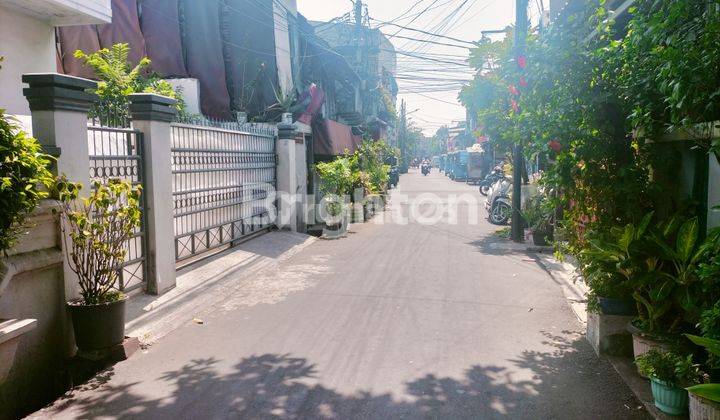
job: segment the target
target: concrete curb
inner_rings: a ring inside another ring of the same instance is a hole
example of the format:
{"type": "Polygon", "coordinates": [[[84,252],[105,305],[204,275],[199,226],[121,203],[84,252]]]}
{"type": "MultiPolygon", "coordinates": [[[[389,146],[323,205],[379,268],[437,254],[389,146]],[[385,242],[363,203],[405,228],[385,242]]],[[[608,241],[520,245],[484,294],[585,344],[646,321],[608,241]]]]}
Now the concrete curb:
{"type": "Polygon", "coordinates": [[[149,345],[167,334],[193,320],[195,316],[227,299],[229,286],[236,285],[249,277],[290,258],[317,241],[314,237],[302,234],[282,231],[274,231],[266,234],[183,269],[178,272],[178,286],[161,296],[139,295],[132,298],[128,305],[128,321],[126,325],[126,335],[139,338],[143,345],[149,345]]]}

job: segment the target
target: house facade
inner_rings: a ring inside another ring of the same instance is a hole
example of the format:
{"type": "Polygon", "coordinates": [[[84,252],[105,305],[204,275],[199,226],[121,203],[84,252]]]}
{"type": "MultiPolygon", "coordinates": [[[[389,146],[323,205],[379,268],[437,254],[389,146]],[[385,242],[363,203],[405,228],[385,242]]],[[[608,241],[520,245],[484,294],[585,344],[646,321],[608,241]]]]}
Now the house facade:
{"type": "Polygon", "coordinates": [[[397,59],[394,47],[385,35],[379,30],[363,26],[359,28],[354,24],[346,22],[312,22],[317,35],[328,43],[334,50],[343,55],[356,71],[361,80],[358,108],[359,114],[353,114],[341,115],[341,118],[351,124],[366,124],[374,138],[385,138],[390,140],[394,139],[394,129],[396,116],[395,104],[397,100],[398,87],[395,77],[397,73],[397,59]]]}

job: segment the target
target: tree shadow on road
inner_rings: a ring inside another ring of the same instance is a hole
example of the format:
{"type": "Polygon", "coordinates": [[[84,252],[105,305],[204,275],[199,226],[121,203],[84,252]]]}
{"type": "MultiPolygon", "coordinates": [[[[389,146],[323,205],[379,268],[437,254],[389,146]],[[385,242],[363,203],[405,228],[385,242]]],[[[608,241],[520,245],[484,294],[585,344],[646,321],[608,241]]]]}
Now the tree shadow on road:
{"type": "Polygon", "coordinates": [[[527,249],[528,245],[527,243],[514,243],[509,239],[497,236],[495,233],[470,242],[467,244],[474,246],[480,252],[484,254],[491,255],[505,256],[510,255],[527,255],[528,253],[527,249]]]}
{"type": "Polygon", "coordinates": [[[255,419],[310,418],[326,419],[375,418],[647,418],[646,412],[637,408],[638,404],[605,361],[596,358],[578,332],[564,331],[559,334],[544,333],[546,352],[528,351],[509,357],[505,366],[472,365],[461,377],[438,376],[432,372],[404,384],[404,391],[399,395],[361,390],[348,394],[322,386],[318,368],[306,359],[286,354],[266,354],[243,358],[233,366],[221,367],[222,362],[212,358],[193,360],[178,370],[167,372],[150,383],[115,384],[111,381],[87,392],[79,392],[64,404],[44,411],[43,416],[93,418],[107,416],[115,418],[251,418],[255,419]]]}

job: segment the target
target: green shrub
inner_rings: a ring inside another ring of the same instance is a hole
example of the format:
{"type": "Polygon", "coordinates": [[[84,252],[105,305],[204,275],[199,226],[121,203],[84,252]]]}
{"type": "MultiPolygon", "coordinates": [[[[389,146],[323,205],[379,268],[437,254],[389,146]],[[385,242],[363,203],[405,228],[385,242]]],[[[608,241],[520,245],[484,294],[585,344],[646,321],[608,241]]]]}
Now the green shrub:
{"type": "Polygon", "coordinates": [[[668,351],[661,351],[653,349],[648,352],[635,358],[635,361],[641,374],[661,381],[673,387],[685,387],[699,383],[701,378],[701,373],[697,365],[693,363],[692,355],[684,356],[674,352],[668,351]]]}
{"type": "Polygon", "coordinates": [[[351,162],[354,166],[353,169],[357,174],[358,185],[355,187],[361,187],[366,195],[385,193],[387,190],[389,179],[389,174],[391,166],[386,163],[396,154],[391,147],[383,140],[374,141],[370,140],[365,140],[359,147],[352,157],[351,162]]]}
{"type": "Polygon", "coordinates": [[[5,251],[12,247],[23,230],[23,224],[27,215],[33,211],[40,200],[47,197],[47,188],[52,182],[53,178],[48,168],[52,161],[50,157],[42,153],[39,143],[20,129],[16,122],[10,117],[5,115],[4,110],[0,109],[0,250],[5,251]]]}
{"type": "Polygon", "coordinates": [[[523,208],[521,214],[527,226],[535,231],[547,231],[551,228],[553,211],[552,205],[544,195],[539,194],[527,199],[523,205],[523,208]]]}
{"type": "Polygon", "coordinates": [[[104,48],[92,53],[86,53],[80,50],[75,51],[74,56],[82,61],[94,71],[95,75],[100,80],[95,91],[99,98],[99,102],[92,108],[89,115],[94,118],[98,118],[103,125],[118,126],[126,126],[130,120],[128,95],[135,93],[153,93],[170,97],[177,100],[176,108],[179,113],[183,113],[185,104],[181,99],[181,95],[166,81],[153,74],[146,76],[147,69],[151,62],[150,58],[144,57],[133,67],[128,60],[130,49],[128,44],[124,43],[113,44],[110,49],[104,48]]]}
{"type": "Polygon", "coordinates": [[[111,179],[105,184],[95,183],[88,198],[79,198],[80,184],[69,182],[64,179],[59,179],[56,185],[57,193],[62,209],[61,214],[65,244],[65,250],[70,267],[78,276],[83,304],[90,305],[114,301],[123,296],[116,290],[120,266],[126,255],[126,243],[134,234],[141,221],[140,199],[141,187],[119,179],[111,179]]]}
{"type": "Polygon", "coordinates": [[[318,163],[314,166],[320,179],[320,187],[322,192],[326,194],[335,194],[339,196],[350,195],[358,181],[358,174],[354,172],[350,156],[338,157],[331,161],[318,163]]]}

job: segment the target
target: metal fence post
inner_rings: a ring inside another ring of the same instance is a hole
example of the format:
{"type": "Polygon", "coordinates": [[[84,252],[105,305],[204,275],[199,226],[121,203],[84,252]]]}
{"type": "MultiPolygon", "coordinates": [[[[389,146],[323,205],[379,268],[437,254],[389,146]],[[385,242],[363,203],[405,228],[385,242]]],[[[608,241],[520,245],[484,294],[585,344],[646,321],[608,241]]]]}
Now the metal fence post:
{"type": "Polygon", "coordinates": [[[146,209],[146,236],[147,252],[146,259],[148,276],[147,283],[147,292],[154,294],[161,294],[176,286],[176,273],[174,243],[172,176],[171,163],[171,138],[170,123],[175,116],[174,99],[154,94],[132,94],[130,109],[133,128],[142,133],[144,146],[143,167],[145,177],[144,194],[146,209]]]}

